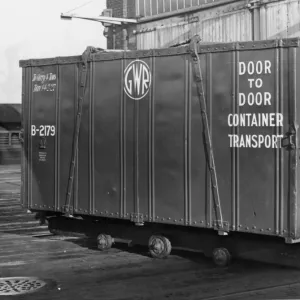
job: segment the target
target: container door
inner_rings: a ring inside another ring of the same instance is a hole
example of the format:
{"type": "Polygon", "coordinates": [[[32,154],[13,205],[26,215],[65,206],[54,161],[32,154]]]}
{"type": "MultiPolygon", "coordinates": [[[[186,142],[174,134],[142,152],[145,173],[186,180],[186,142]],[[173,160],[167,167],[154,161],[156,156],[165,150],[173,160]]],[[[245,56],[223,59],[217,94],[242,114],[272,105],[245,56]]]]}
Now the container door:
{"type": "Polygon", "coordinates": [[[28,73],[29,77],[28,84],[29,88],[28,95],[28,103],[29,121],[25,129],[25,135],[28,136],[28,150],[26,159],[28,160],[28,192],[28,199],[30,208],[42,210],[55,209],[55,192],[56,188],[55,181],[55,161],[56,145],[55,141],[56,137],[56,115],[57,71],[57,66],[42,66],[40,67],[33,67],[28,73]]]}
{"type": "MultiPolygon", "coordinates": [[[[294,218],[296,201],[296,163],[295,134],[297,118],[296,109],[296,48],[276,48],[239,51],[238,56],[238,96],[234,113],[228,117],[228,123],[233,132],[229,136],[229,144],[233,151],[234,158],[236,158],[237,197],[236,210],[237,214],[233,216],[238,230],[248,232],[254,232],[271,235],[287,235],[295,230],[294,218]]],[[[253,46],[249,44],[244,46],[249,49],[253,46]]]]}

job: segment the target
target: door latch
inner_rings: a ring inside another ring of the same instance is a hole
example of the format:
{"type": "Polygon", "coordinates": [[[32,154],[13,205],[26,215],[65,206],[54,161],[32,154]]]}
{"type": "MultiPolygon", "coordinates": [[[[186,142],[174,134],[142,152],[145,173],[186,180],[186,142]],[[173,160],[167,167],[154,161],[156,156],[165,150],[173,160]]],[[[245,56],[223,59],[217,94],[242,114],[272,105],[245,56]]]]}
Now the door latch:
{"type": "Polygon", "coordinates": [[[289,130],[286,134],[281,140],[281,147],[286,149],[287,150],[292,150],[296,149],[296,127],[294,123],[293,123],[289,125],[289,130]]]}
{"type": "Polygon", "coordinates": [[[288,150],[292,150],[296,148],[295,143],[295,134],[291,133],[289,133],[283,138],[282,138],[281,142],[281,146],[282,148],[286,148],[288,150]]]}
{"type": "Polygon", "coordinates": [[[40,139],[39,148],[42,149],[46,149],[47,144],[46,139],[46,137],[41,137],[40,139]]]}

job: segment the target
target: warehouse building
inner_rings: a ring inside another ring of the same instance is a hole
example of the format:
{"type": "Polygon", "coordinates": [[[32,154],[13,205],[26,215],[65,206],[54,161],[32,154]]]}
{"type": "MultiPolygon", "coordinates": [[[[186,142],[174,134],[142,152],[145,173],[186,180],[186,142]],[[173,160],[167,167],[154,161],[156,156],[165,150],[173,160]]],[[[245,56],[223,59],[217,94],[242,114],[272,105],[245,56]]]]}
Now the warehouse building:
{"type": "Polygon", "coordinates": [[[0,165],[13,164],[20,164],[21,160],[21,145],[19,137],[20,137],[21,123],[21,104],[0,104],[0,165]]]}
{"type": "Polygon", "coordinates": [[[104,34],[107,38],[107,49],[122,49],[126,50],[160,48],[168,47],[186,42],[195,34],[199,34],[204,42],[223,42],[246,41],[283,38],[300,36],[300,2],[296,0],[107,0],[107,8],[102,14],[108,16],[138,19],[138,23],[118,26],[106,24],[104,34]]]}

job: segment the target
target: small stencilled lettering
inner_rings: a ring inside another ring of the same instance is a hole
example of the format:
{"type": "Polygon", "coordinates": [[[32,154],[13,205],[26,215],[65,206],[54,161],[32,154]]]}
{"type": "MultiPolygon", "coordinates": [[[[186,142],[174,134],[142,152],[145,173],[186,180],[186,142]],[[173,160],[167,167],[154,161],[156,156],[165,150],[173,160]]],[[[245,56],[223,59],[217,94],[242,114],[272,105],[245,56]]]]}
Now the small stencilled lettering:
{"type": "Polygon", "coordinates": [[[39,161],[42,162],[46,162],[46,158],[47,154],[46,152],[39,152],[39,161]]]}
{"type": "Polygon", "coordinates": [[[56,87],[56,81],[57,77],[56,74],[50,73],[46,73],[48,74],[33,74],[33,80],[32,78],[33,86],[33,92],[51,92],[55,91],[56,87]]]}

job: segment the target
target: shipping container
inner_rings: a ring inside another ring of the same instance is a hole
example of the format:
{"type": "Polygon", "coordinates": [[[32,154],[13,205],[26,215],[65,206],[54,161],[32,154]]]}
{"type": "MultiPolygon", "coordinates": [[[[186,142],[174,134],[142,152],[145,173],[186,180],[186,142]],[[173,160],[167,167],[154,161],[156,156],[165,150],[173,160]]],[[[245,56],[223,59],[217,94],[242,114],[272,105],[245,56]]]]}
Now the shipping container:
{"type": "Polygon", "coordinates": [[[199,34],[204,42],[234,42],[283,38],[300,37],[300,5],[298,0],[265,0],[251,1],[245,0],[231,1],[230,0],[209,2],[199,7],[196,6],[191,9],[181,9],[175,15],[175,12],[166,15],[162,14],[155,16],[150,16],[139,19],[135,33],[137,46],[137,49],[163,48],[182,43],[188,40],[195,34],[199,34]]]}
{"type": "Polygon", "coordinates": [[[216,263],[223,265],[228,263],[231,256],[278,261],[294,265],[290,260],[292,256],[298,257],[300,253],[299,182],[299,141],[298,120],[300,115],[299,94],[300,54],[299,39],[269,40],[253,42],[226,43],[205,45],[193,38],[189,45],[171,48],[137,51],[98,51],[88,48],[82,56],[20,61],[23,74],[22,93],[24,138],[22,172],[22,207],[38,213],[41,220],[48,219],[50,230],[82,231],[98,238],[98,249],[110,248],[115,237],[143,244],[149,242],[150,253],[155,257],[165,257],[171,252],[171,246],[200,250],[214,258],[216,263]]]}

